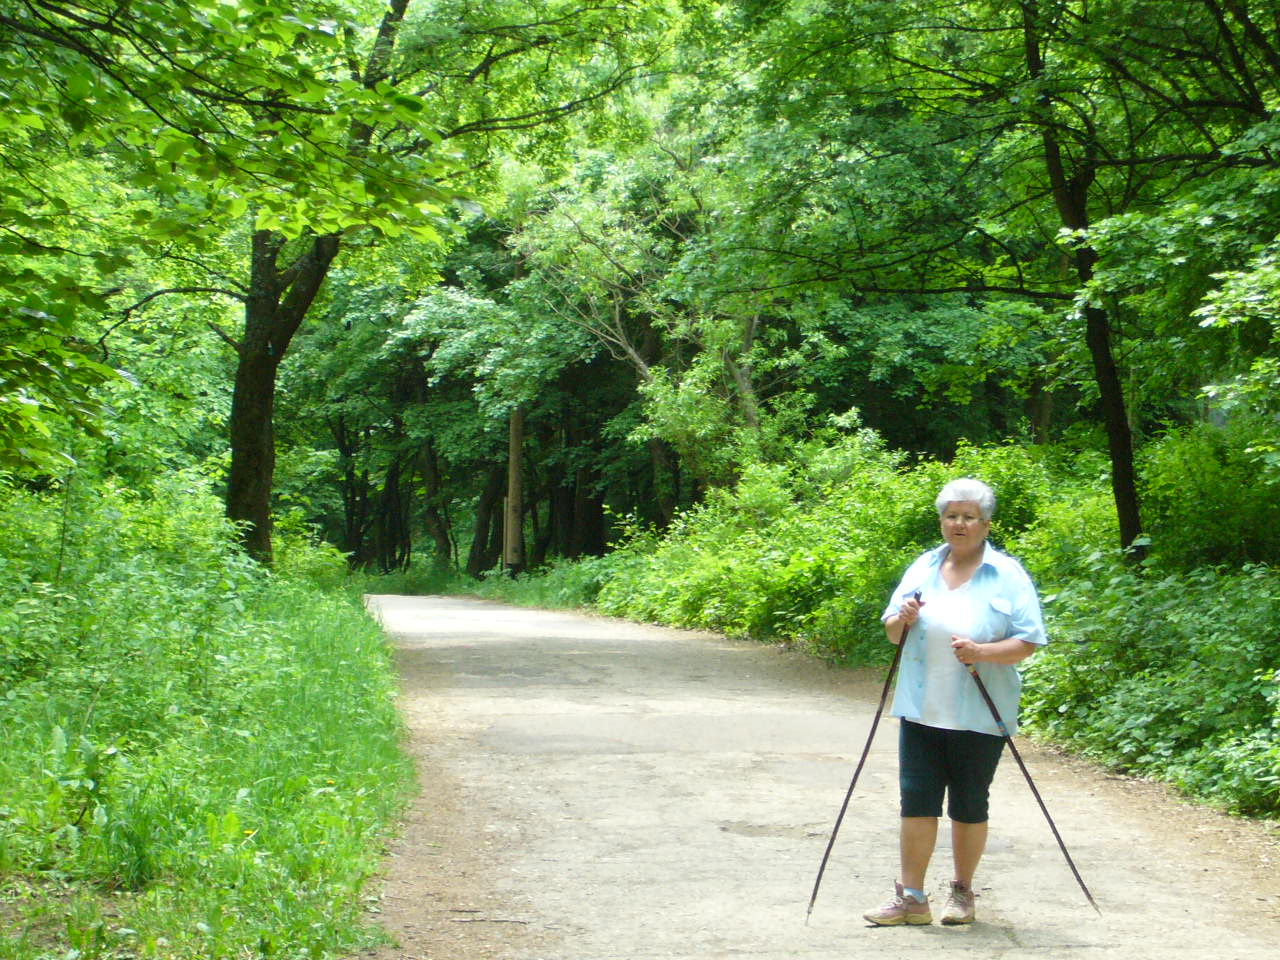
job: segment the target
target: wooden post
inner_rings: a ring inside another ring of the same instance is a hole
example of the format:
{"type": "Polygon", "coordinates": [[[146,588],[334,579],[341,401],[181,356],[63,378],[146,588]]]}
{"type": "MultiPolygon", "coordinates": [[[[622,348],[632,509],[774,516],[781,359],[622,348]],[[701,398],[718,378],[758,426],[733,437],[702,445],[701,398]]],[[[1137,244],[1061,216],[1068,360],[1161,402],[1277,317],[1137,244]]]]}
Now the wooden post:
{"type": "Polygon", "coordinates": [[[508,465],[508,487],[505,507],[503,568],[511,577],[519,574],[525,567],[525,554],[523,524],[522,458],[524,427],[524,414],[522,406],[512,409],[510,419],[508,465]]]}

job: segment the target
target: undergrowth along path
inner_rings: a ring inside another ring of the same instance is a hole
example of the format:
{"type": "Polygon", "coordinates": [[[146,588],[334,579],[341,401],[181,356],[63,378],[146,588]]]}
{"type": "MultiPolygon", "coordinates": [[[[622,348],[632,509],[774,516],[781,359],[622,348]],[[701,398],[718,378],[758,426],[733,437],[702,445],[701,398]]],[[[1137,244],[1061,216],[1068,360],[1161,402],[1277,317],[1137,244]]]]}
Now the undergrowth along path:
{"type": "MultiPolygon", "coordinates": [[[[884,722],[847,813],[810,923],[804,913],[819,861],[875,709],[882,677],[872,671],[833,670],[797,653],[712,635],[459,598],[374,596],[368,602],[397,644],[404,710],[422,785],[387,869],[379,910],[399,945],[373,955],[379,960],[634,960],[674,958],[775,960],[936,956],[939,950],[991,957],[1260,960],[1280,951],[1280,837],[1264,824],[1236,820],[1179,801],[1155,785],[1121,779],[1018,739],[1027,763],[1103,915],[1088,908],[1015,764],[1006,756],[993,787],[992,838],[977,881],[979,921],[970,927],[869,928],[860,914],[883,900],[896,874],[896,721],[884,722]]],[[[943,829],[928,884],[940,907],[951,855],[943,829]]]]}

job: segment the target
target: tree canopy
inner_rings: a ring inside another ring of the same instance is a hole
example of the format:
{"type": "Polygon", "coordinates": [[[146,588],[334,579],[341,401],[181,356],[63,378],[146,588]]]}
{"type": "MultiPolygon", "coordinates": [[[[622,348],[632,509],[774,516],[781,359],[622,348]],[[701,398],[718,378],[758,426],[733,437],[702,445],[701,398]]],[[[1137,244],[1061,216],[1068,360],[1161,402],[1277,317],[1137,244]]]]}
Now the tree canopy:
{"type": "Polygon", "coordinates": [[[1270,484],[1280,463],[1276,424],[1276,117],[1280,72],[1274,8],[1262,2],[778,3],[403,0],[387,5],[342,0],[290,8],[259,2],[135,3],[26,1],[1,14],[0,209],[0,467],[34,478],[106,445],[114,471],[191,459],[220,481],[251,553],[268,558],[273,517],[315,525],[359,563],[400,567],[419,550],[479,572],[498,562],[516,425],[523,492],[518,536],[534,560],[601,550],[626,516],[663,527],[756,464],[786,463],[867,427],[910,455],[949,455],[963,442],[1023,441],[1105,453],[1122,545],[1142,548],[1164,510],[1143,471],[1165,436],[1207,422],[1250,423],[1244,456],[1270,484]]]}

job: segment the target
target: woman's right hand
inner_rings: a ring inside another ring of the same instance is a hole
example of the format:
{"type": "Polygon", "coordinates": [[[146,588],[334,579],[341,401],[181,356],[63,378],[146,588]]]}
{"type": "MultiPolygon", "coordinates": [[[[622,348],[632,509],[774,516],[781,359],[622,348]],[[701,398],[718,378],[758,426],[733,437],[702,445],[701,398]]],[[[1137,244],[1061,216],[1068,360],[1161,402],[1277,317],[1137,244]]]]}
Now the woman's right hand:
{"type": "Polygon", "coordinates": [[[900,605],[896,613],[887,618],[884,623],[886,634],[890,642],[897,645],[905,638],[907,632],[919,618],[919,613],[923,603],[920,598],[921,594],[917,592],[900,605]]]}

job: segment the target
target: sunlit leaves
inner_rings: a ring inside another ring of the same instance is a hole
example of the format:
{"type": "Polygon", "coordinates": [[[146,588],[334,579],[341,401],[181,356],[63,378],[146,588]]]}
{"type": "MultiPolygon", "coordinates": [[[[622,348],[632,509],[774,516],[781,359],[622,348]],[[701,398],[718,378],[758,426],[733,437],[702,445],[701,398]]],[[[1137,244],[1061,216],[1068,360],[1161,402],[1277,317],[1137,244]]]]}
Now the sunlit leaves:
{"type": "MultiPolygon", "coordinates": [[[[373,142],[353,151],[353,131],[378,125],[422,126],[425,111],[422,99],[362,81],[349,70],[349,43],[369,44],[368,28],[334,4],[307,4],[287,10],[262,2],[133,3],[123,10],[109,0],[88,0],[72,10],[46,4],[18,3],[0,30],[0,245],[24,259],[0,275],[0,319],[12,333],[0,367],[10,401],[5,412],[5,467],[39,460],[31,451],[50,440],[59,418],[87,427],[90,391],[107,373],[59,354],[60,345],[109,308],[109,293],[118,291],[130,257],[124,248],[92,247],[104,213],[102,190],[85,190],[83,180],[58,176],[76,156],[102,155],[96,175],[151,194],[154,206],[130,211],[133,238],[116,229],[114,244],[168,244],[190,249],[212,243],[226,226],[252,212],[261,227],[292,237],[369,228],[389,236],[411,234],[433,240],[453,191],[440,183],[457,168],[452,156],[424,148],[400,156],[373,142]]],[[[438,143],[435,131],[425,131],[423,144],[438,143]]]]}

